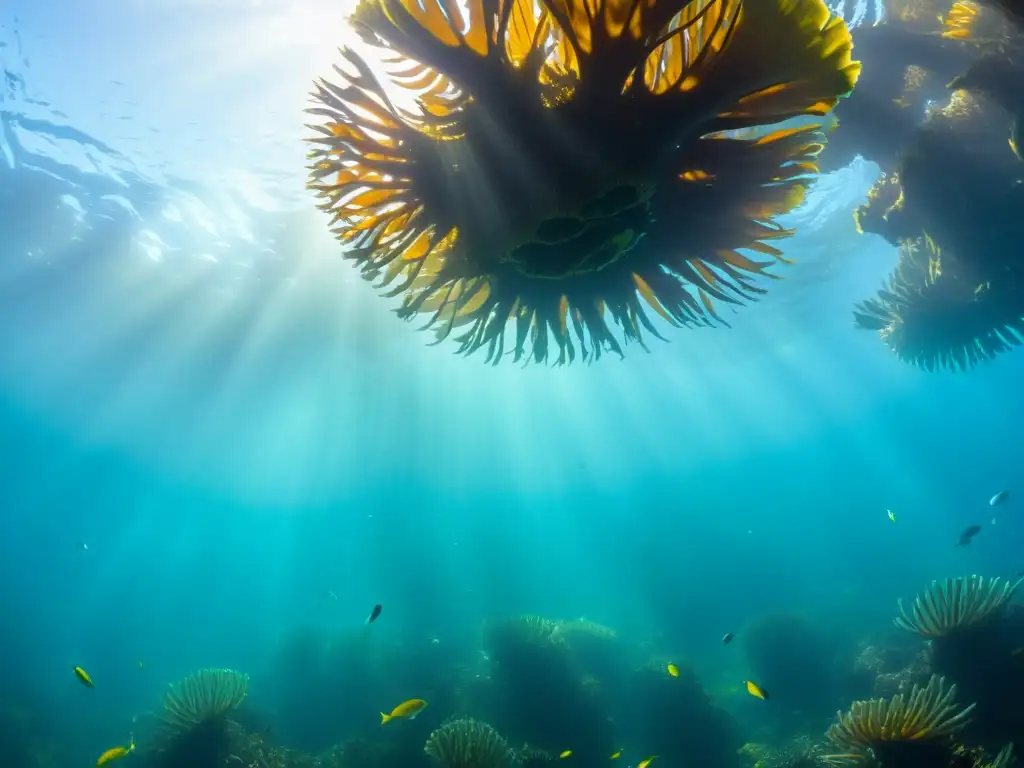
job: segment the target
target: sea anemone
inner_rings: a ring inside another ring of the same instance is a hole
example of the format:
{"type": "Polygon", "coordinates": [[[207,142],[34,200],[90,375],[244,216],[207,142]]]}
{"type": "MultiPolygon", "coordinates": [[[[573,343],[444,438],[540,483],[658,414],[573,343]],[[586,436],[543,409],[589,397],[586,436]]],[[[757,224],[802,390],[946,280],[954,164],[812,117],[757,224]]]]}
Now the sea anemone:
{"type": "Polygon", "coordinates": [[[935,582],[916,597],[910,612],[905,609],[902,600],[898,602],[900,614],[893,622],[899,627],[929,637],[944,637],[982,626],[999,617],[1012,598],[1016,589],[1024,581],[1024,577],[1011,581],[996,577],[987,579],[974,575],[935,582]]]}
{"type": "Polygon", "coordinates": [[[439,763],[442,768],[506,768],[512,763],[514,754],[504,739],[494,728],[486,723],[468,718],[449,720],[429,736],[424,749],[427,754],[439,763]]]}
{"type": "Polygon", "coordinates": [[[431,0],[362,0],[351,19],[376,64],[345,48],[338,83],[320,79],[313,89],[310,183],[336,234],[365,277],[402,299],[399,317],[422,317],[440,341],[455,332],[461,354],[481,350],[496,364],[506,351],[506,327],[513,325],[512,357],[541,362],[557,347],[557,363],[592,359],[648,334],[660,337],[648,310],[675,327],[723,323],[713,302],[744,303],[765,291],[751,281],[783,256],[770,242],[792,234],[775,220],[800,202],[824,139],[818,125],[776,125],[793,117],[823,117],[853,88],[859,73],[848,30],[821,0],[470,0],[464,5],[431,0]],[[771,257],[760,261],[742,250],[771,257]]]}
{"type": "MultiPolygon", "coordinates": [[[[831,726],[826,733],[829,742],[844,752],[822,756],[823,760],[833,766],[865,766],[886,763],[886,755],[915,753],[941,755],[947,750],[950,737],[968,721],[974,706],[961,707],[955,703],[956,685],[946,686],[944,678],[933,676],[926,687],[915,686],[907,696],[899,694],[891,699],[876,699],[854,702],[849,711],[837,713],[838,722],[831,726]]],[[[940,765],[944,763],[937,761],[929,764],[940,765]]]]}
{"type": "Polygon", "coordinates": [[[221,765],[238,749],[256,748],[261,745],[249,743],[243,729],[227,717],[240,706],[246,697],[248,680],[246,675],[228,669],[203,669],[186,677],[178,683],[170,686],[163,698],[163,706],[157,717],[160,722],[160,728],[150,748],[155,768],[175,768],[184,764],[196,768],[221,765]]]}
{"type": "Polygon", "coordinates": [[[221,720],[242,704],[247,694],[248,676],[229,669],[203,669],[186,677],[176,685],[171,685],[163,697],[163,709],[159,716],[164,725],[171,730],[185,731],[209,722],[221,720]]]}

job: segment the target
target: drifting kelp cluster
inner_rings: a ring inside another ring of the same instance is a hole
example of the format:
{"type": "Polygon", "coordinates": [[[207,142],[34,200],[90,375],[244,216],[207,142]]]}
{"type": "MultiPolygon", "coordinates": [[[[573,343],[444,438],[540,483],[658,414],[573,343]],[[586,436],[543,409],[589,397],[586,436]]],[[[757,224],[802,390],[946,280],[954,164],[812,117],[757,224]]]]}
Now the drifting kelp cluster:
{"type": "Polygon", "coordinates": [[[465,355],[480,350],[495,364],[508,351],[515,360],[589,360],[649,335],[660,336],[652,316],[672,326],[723,323],[714,303],[742,303],[765,291],[753,281],[783,257],[773,242],[792,234],[775,220],[800,202],[826,138],[817,123],[777,126],[792,117],[822,118],[853,88],[859,72],[846,25],[819,0],[649,0],[471,0],[465,7],[435,0],[362,0],[352,20],[375,62],[344,48],[336,80],[319,80],[314,89],[310,182],[338,237],[365,277],[402,299],[399,316],[420,319],[441,339],[454,335],[465,355]]]}
{"type": "Polygon", "coordinates": [[[854,314],[857,327],[874,331],[899,359],[927,370],[965,370],[1020,345],[1024,332],[1024,269],[1019,246],[1024,233],[1024,169],[1018,137],[1024,117],[1024,38],[1020,29],[1019,8],[1011,3],[978,3],[961,0],[933,17],[935,28],[927,34],[936,44],[957,49],[960,56],[945,56],[942,61],[959,63],[960,71],[943,79],[946,91],[927,112],[926,119],[900,138],[900,150],[857,214],[858,229],[883,236],[900,249],[899,263],[884,287],[874,297],[859,304],[854,314]]]}

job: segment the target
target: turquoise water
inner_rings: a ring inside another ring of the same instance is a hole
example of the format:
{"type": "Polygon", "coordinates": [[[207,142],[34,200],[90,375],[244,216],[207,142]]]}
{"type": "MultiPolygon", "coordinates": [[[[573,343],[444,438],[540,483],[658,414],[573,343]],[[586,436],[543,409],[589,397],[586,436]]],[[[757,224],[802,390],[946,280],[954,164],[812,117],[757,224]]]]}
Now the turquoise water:
{"type": "MultiPolygon", "coordinates": [[[[1015,496],[994,515],[987,499],[1019,480],[1022,357],[1007,354],[967,375],[929,374],[901,364],[872,335],[852,329],[851,306],[881,285],[897,253],[876,236],[855,236],[850,219],[878,171],[863,159],[822,179],[787,223],[800,231],[785,247],[794,264],[764,300],[728,316],[732,329],[683,332],[592,366],[492,368],[432,346],[347,266],[304,189],[303,105],[310,81],[332,62],[342,12],[335,3],[23,3],[0,16],[6,86],[0,104],[0,568],[1,749],[29,735],[36,756],[10,768],[86,765],[143,725],[169,684],[202,667],[227,667],[249,674],[248,722],[284,745],[315,753],[352,738],[380,739],[379,712],[487,663],[480,627],[517,614],[588,620],[616,629],[629,669],[654,657],[687,662],[718,705],[737,718],[739,743],[761,741],[779,725],[737,687],[752,674],[744,629],[780,612],[803,614],[816,634],[811,653],[853,655],[858,641],[889,630],[899,597],[910,598],[933,579],[971,574],[1010,576],[1024,567],[1015,496]],[[322,656],[340,636],[360,638],[341,663],[322,656]],[[985,529],[969,548],[953,548],[958,532],[975,522],[985,529]],[[95,690],[84,689],[70,671],[80,664],[95,679],[95,690]],[[368,630],[363,620],[377,602],[384,613],[368,630]]],[[[394,738],[419,743],[449,716],[468,713],[439,691],[439,701],[394,738]]],[[[829,690],[820,703],[824,726],[847,699],[829,690]]],[[[779,664],[776,689],[802,673],[779,664]]],[[[633,764],[648,751],[638,742],[624,759],[633,764]]]]}

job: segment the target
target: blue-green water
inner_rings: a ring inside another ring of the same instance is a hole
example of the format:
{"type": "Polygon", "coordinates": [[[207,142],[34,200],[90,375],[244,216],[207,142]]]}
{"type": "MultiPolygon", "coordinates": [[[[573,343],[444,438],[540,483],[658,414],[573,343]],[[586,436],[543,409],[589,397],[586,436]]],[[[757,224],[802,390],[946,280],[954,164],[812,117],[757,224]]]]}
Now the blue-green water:
{"type": "MultiPolygon", "coordinates": [[[[823,670],[850,670],[864,645],[891,633],[897,598],[911,598],[934,579],[966,575],[1011,576],[1024,568],[1019,505],[1022,357],[1009,354],[966,375],[928,374],[898,362],[873,335],[852,330],[850,307],[881,284],[897,255],[881,238],[854,235],[850,219],[878,171],[863,159],[822,179],[787,223],[800,231],[785,247],[794,264],[763,301],[728,315],[732,329],[684,331],[592,366],[493,368],[432,346],[349,268],[305,192],[301,113],[309,81],[331,61],[338,8],[280,3],[74,4],[49,0],[3,12],[0,40],[6,83],[0,104],[0,664],[0,745],[18,768],[87,765],[136,730],[142,738],[168,684],[204,667],[228,667],[250,675],[245,725],[284,745],[315,754],[357,737],[414,747],[394,759],[406,765],[432,730],[454,714],[514,724],[515,718],[473,708],[492,673],[488,626],[523,613],[567,621],[581,617],[616,630],[617,674],[669,660],[691,667],[706,692],[734,721],[737,744],[777,740],[828,725],[835,710],[873,692],[822,679],[823,670]],[[415,720],[381,732],[378,712],[418,696],[436,700],[415,720]],[[796,613],[774,652],[756,641],[758,622],[796,613]],[[740,689],[756,673],[774,695],[763,703],[740,689]],[[953,547],[962,528],[984,526],[970,548],[953,547]],[[96,683],[88,690],[71,673],[80,664],[96,683]],[[993,510],[987,499],[1005,488],[1011,501],[993,510]],[[383,615],[368,629],[363,620],[377,602],[383,615]]],[[[630,766],[650,752],[628,715],[642,705],[636,688],[594,675],[604,687],[614,738],[630,766]]],[[[602,766],[581,743],[563,744],[602,766]]]]}

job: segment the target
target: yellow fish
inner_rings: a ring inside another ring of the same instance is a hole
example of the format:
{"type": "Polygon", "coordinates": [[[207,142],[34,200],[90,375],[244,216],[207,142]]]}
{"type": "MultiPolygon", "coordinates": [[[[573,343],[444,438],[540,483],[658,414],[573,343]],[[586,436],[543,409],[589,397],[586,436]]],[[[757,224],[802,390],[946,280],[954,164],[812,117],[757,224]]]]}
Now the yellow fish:
{"type": "Polygon", "coordinates": [[[1024,112],[1016,116],[1011,126],[1009,140],[1009,144],[1012,151],[1019,159],[1024,160],[1024,112]]]}
{"type": "Polygon", "coordinates": [[[619,750],[614,752],[610,755],[610,759],[613,760],[617,759],[622,756],[622,752],[623,751],[619,750]]]}
{"type": "Polygon", "coordinates": [[[73,670],[75,675],[83,685],[89,688],[94,688],[94,684],[88,673],[80,666],[73,667],[73,670]]]}
{"type": "Polygon", "coordinates": [[[743,682],[748,693],[757,698],[764,700],[768,700],[769,698],[768,692],[752,681],[748,680],[743,682]]]}
{"type": "Polygon", "coordinates": [[[640,762],[637,766],[637,768],[646,768],[659,756],[655,755],[646,758],[640,762]]]}
{"type": "Polygon", "coordinates": [[[571,749],[566,749],[568,750],[565,750],[559,754],[559,758],[563,759],[568,758],[572,756],[573,752],[571,749]]]}
{"type": "Polygon", "coordinates": [[[131,735],[129,746],[119,746],[108,750],[99,757],[96,764],[96,768],[122,758],[135,751],[134,735],[131,735]]]}
{"type": "Polygon", "coordinates": [[[679,670],[677,666],[673,663],[669,663],[667,666],[667,670],[669,674],[673,677],[679,677],[679,670]]]}
{"type": "Polygon", "coordinates": [[[895,522],[896,522],[896,519],[894,514],[891,510],[887,510],[887,514],[890,521],[895,522]]]}
{"type": "Polygon", "coordinates": [[[410,699],[398,705],[388,714],[381,712],[381,725],[385,724],[394,719],[412,719],[427,706],[427,701],[420,699],[410,699]]]}
{"type": "Polygon", "coordinates": [[[140,671],[144,670],[144,663],[143,661],[139,661],[138,664],[140,671]]]}

